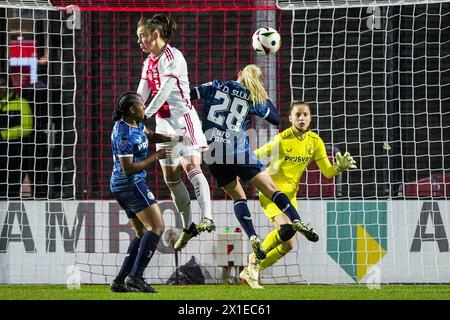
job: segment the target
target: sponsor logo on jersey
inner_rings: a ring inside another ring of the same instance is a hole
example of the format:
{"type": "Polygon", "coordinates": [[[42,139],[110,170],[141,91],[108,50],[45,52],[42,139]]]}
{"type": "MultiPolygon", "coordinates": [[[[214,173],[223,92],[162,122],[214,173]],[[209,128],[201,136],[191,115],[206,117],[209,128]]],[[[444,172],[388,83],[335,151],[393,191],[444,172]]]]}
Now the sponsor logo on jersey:
{"type": "Polygon", "coordinates": [[[292,162],[307,163],[309,162],[311,158],[310,157],[306,157],[296,156],[298,157],[290,156],[285,156],[284,159],[285,162],[292,162]]]}
{"type": "Polygon", "coordinates": [[[211,134],[211,138],[208,140],[213,140],[216,142],[220,143],[231,144],[230,135],[230,133],[228,132],[222,131],[217,128],[214,127],[211,134]]]}
{"type": "Polygon", "coordinates": [[[143,149],[147,149],[148,147],[148,142],[146,141],[138,145],[138,149],[139,151],[143,149]]]}

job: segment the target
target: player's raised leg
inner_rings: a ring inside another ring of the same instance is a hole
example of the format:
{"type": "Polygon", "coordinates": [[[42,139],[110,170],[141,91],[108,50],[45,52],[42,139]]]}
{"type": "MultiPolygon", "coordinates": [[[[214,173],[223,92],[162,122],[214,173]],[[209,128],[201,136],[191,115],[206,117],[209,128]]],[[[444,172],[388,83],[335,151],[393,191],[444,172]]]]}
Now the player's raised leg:
{"type": "Polygon", "coordinates": [[[286,195],[277,188],[269,174],[266,172],[262,172],[253,178],[252,177],[251,181],[261,192],[263,195],[272,200],[273,203],[284,213],[288,216],[292,223],[292,227],[297,231],[304,235],[309,241],[316,242],[319,240],[319,236],[310,225],[303,222],[300,218],[299,214],[286,195]]]}
{"type": "Polygon", "coordinates": [[[271,266],[281,259],[288,253],[293,249],[295,242],[295,231],[290,223],[290,219],[284,214],[278,214],[271,219],[275,225],[275,229],[270,232],[266,237],[263,242],[263,247],[267,250],[267,254],[266,258],[260,261],[259,268],[259,272],[271,266]]]}
{"type": "Polygon", "coordinates": [[[216,229],[212,218],[211,199],[209,184],[201,168],[201,153],[191,148],[184,148],[183,154],[182,165],[188,177],[194,188],[196,197],[201,210],[202,218],[197,225],[197,230],[199,233],[204,231],[211,232],[216,229]]]}
{"type": "Polygon", "coordinates": [[[169,189],[170,190],[172,199],[180,215],[182,223],[182,227],[185,229],[189,228],[192,222],[191,206],[191,201],[189,193],[185,185],[181,179],[181,165],[177,162],[173,160],[165,159],[161,159],[160,162],[165,182],[169,189]]]}
{"type": "Polygon", "coordinates": [[[179,124],[184,133],[186,139],[189,143],[185,144],[181,152],[182,158],[182,165],[194,189],[197,200],[201,210],[202,218],[197,225],[197,231],[202,232],[206,231],[210,232],[216,229],[213,221],[211,205],[211,197],[209,184],[201,168],[202,156],[202,152],[209,148],[206,138],[202,130],[202,125],[197,113],[192,110],[180,118],[179,124]]]}
{"type": "Polygon", "coordinates": [[[252,218],[248,207],[245,193],[239,181],[235,177],[235,179],[226,185],[221,188],[233,199],[234,203],[233,207],[235,215],[250,240],[252,248],[258,260],[259,259],[263,259],[266,257],[266,253],[262,246],[261,247],[261,242],[256,232],[254,227],[252,218]]]}
{"type": "Polygon", "coordinates": [[[171,196],[182,220],[182,233],[174,246],[174,250],[179,250],[186,245],[189,240],[197,235],[196,226],[192,221],[191,205],[189,192],[181,179],[181,168],[180,160],[175,159],[172,156],[172,159],[162,159],[160,162],[166,184],[171,192],[171,196]]]}

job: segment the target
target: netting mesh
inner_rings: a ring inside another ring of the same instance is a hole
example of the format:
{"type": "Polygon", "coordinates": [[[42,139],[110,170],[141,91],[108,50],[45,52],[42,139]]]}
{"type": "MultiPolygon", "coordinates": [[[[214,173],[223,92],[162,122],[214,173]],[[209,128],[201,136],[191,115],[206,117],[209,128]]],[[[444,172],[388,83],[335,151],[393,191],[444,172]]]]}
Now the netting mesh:
{"type": "Polygon", "coordinates": [[[2,51],[0,62],[2,85],[2,111],[0,128],[2,136],[1,195],[1,199],[45,199],[64,198],[74,199],[75,195],[74,183],[75,179],[75,156],[73,146],[76,142],[75,121],[75,91],[76,85],[75,74],[74,35],[73,30],[67,28],[65,21],[67,17],[66,13],[47,10],[19,9],[0,9],[0,16],[2,51]]]}
{"type": "Polygon", "coordinates": [[[275,1],[271,0],[259,0],[255,1],[251,0],[245,0],[241,1],[235,0],[215,0],[211,1],[203,0],[184,0],[170,1],[160,0],[156,1],[150,0],[138,0],[134,1],[118,0],[107,1],[103,0],[89,1],[91,0],[76,0],[72,1],[58,0],[52,0],[51,3],[55,6],[60,6],[77,5],[83,10],[106,11],[120,10],[131,11],[189,11],[208,11],[225,10],[229,11],[236,10],[258,10],[275,9],[275,1]]]}
{"type": "MultiPolygon", "coordinates": [[[[82,23],[85,27],[79,34],[76,41],[77,72],[78,86],[77,104],[80,110],[77,117],[78,140],[77,175],[77,197],[81,199],[110,199],[109,182],[112,165],[109,133],[113,124],[111,115],[114,109],[117,96],[123,91],[136,90],[140,77],[142,63],[145,59],[136,42],[136,24],[142,13],[104,12],[87,12],[82,14],[82,23]]],[[[253,23],[259,14],[254,11],[215,11],[207,13],[201,12],[171,13],[178,25],[178,30],[172,41],[172,45],[183,52],[188,63],[189,80],[192,86],[208,82],[212,79],[235,79],[239,68],[251,63],[259,63],[267,66],[267,59],[258,59],[252,51],[249,39],[255,30],[253,23]],[[221,21],[221,29],[214,26],[217,21],[221,21]]],[[[261,24],[272,24],[279,30],[283,37],[282,47],[273,64],[274,71],[264,80],[275,82],[269,95],[279,102],[279,106],[289,104],[289,47],[290,43],[288,33],[289,29],[290,13],[274,12],[272,21],[262,20],[261,24]]],[[[169,199],[170,195],[166,188],[157,164],[153,170],[149,170],[150,187],[158,199],[169,199]]],[[[212,185],[213,199],[223,199],[223,194],[214,186],[207,170],[205,170],[212,185]]]]}
{"type": "MultiPolygon", "coordinates": [[[[296,10],[293,21],[292,66],[292,98],[313,102],[317,113],[316,127],[324,140],[338,148],[359,155],[359,171],[343,175],[344,185],[341,195],[353,198],[364,198],[403,197],[403,183],[408,183],[437,174],[444,175],[450,166],[450,141],[446,138],[450,132],[450,95],[447,89],[450,82],[449,54],[450,48],[450,3],[424,5],[379,7],[376,12],[367,8],[343,8],[319,10],[296,10]]],[[[440,193],[429,194],[429,196],[448,196],[450,191],[443,185],[440,193]]],[[[408,192],[407,197],[420,196],[408,192]]]]}

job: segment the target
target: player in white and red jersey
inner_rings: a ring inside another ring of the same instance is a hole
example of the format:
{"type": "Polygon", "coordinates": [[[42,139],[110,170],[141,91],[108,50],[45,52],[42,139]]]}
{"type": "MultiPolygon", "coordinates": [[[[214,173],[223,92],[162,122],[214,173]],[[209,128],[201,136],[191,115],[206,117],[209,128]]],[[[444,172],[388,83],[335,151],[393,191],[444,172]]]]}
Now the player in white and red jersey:
{"type": "Polygon", "coordinates": [[[182,144],[177,141],[155,145],[157,150],[168,147],[173,149],[172,157],[159,160],[163,173],[165,182],[171,191],[172,198],[181,216],[183,224],[183,232],[173,248],[179,250],[186,245],[189,240],[200,232],[206,231],[210,232],[216,228],[212,220],[210,190],[209,185],[201,169],[201,152],[207,149],[208,145],[202,129],[198,114],[191,104],[187,65],[183,55],[179,50],[169,45],[169,41],[176,28],[176,24],[169,16],[162,14],[157,14],[150,18],[143,18],[139,21],[137,30],[138,42],[142,51],[149,54],[143,65],[141,80],[137,91],[142,97],[145,102],[152,93],[152,99],[145,111],[145,115],[149,118],[156,114],[156,133],[171,135],[185,135],[187,143],[182,144]],[[195,190],[197,199],[202,212],[203,218],[197,225],[192,222],[189,193],[181,179],[181,167],[184,169],[195,190]]]}

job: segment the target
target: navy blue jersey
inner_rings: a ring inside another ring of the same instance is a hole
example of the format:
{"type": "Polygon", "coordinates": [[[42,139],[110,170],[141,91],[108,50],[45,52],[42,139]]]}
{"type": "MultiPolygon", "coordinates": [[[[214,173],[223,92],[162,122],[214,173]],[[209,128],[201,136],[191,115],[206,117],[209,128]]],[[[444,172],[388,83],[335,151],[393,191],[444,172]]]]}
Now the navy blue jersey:
{"type": "Polygon", "coordinates": [[[248,126],[253,115],[255,115],[267,120],[273,124],[279,124],[280,120],[277,112],[271,101],[267,100],[262,104],[254,104],[251,99],[249,90],[241,84],[235,81],[229,81],[213,80],[213,81],[199,86],[190,92],[194,94],[192,98],[204,99],[204,106],[201,113],[203,130],[210,146],[214,149],[220,148],[224,154],[232,154],[236,155],[249,152],[249,139],[247,133],[248,126]]]}
{"type": "Polygon", "coordinates": [[[116,122],[112,130],[111,139],[114,164],[110,184],[110,188],[112,192],[116,192],[130,189],[140,182],[145,182],[146,176],[147,175],[146,170],[139,171],[128,177],[124,174],[120,161],[120,157],[133,157],[133,162],[137,162],[147,158],[148,148],[148,139],[144,131],[145,127],[143,123],[139,123],[137,127],[133,127],[121,120],[116,122]]]}

